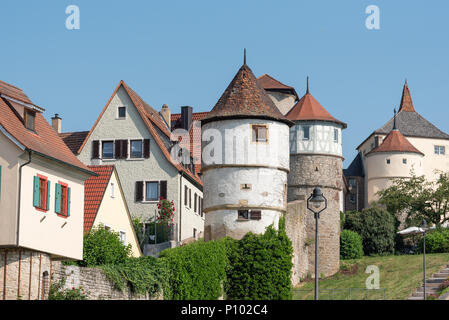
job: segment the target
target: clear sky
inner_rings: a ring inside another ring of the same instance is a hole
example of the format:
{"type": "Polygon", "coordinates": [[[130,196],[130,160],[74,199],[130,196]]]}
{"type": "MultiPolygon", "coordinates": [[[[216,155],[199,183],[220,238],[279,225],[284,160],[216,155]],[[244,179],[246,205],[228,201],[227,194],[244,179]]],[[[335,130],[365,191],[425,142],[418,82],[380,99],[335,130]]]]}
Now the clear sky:
{"type": "Polygon", "coordinates": [[[47,120],[57,112],[63,119],[63,131],[82,131],[90,129],[120,80],[124,80],[157,111],[166,102],[174,113],[180,112],[181,105],[192,105],[195,111],[210,111],[243,62],[243,48],[247,47],[247,63],[258,77],[266,72],[288,85],[294,86],[301,97],[305,93],[306,76],[310,75],[310,91],[333,116],[347,123],[348,127],[343,133],[343,152],[346,168],[356,154],[355,148],[372,132],[391,118],[400,101],[403,83],[407,78],[416,110],[443,131],[449,132],[449,42],[448,1],[372,0],[285,1],[249,0],[231,1],[145,1],[67,0],[49,1],[0,0],[0,79],[22,88],[34,103],[45,108],[47,120]],[[367,30],[365,8],[376,4],[380,10],[380,30],[367,30]],[[80,10],[80,30],[66,29],[66,8],[76,4],[80,10]]]}

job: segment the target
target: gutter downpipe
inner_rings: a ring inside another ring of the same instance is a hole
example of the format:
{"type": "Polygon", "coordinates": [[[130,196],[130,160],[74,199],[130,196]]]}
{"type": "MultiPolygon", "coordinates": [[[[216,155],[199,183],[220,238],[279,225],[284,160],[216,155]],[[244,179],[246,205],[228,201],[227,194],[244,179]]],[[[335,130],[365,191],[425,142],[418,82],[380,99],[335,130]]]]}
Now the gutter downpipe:
{"type": "Polygon", "coordinates": [[[181,230],[182,208],[183,208],[182,201],[182,185],[183,171],[181,171],[180,183],[180,187],[179,204],[179,211],[178,209],[179,215],[179,242],[181,242],[181,235],[182,228],[181,230]]]}
{"type": "Polygon", "coordinates": [[[22,172],[22,168],[27,165],[31,163],[32,159],[32,153],[33,151],[27,148],[26,150],[28,153],[29,159],[26,163],[22,164],[19,168],[19,183],[18,202],[17,221],[17,233],[16,237],[17,241],[17,248],[19,245],[19,235],[20,221],[21,201],[21,190],[22,172]]]}

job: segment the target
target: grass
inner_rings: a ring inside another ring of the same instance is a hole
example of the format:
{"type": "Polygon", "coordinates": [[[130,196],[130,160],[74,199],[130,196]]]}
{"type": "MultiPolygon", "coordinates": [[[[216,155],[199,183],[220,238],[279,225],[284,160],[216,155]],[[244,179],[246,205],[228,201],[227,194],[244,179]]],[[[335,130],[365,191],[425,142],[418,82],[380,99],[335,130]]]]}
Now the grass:
{"type": "MultiPolygon", "coordinates": [[[[380,288],[385,288],[385,300],[402,300],[408,298],[416,288],[422,284],[423,270],[423,255],[404,255],[396,256],[392,255],[390,256],[365,257],[355,260],[343,260],[340,264],[340,272],[331,277],[320,280],[318,289],[323,289],[319,299],[330,299],[327,293],[331,289],[339,289],[334,297],[336,299],[349,299],[349,288],[366,288],[365,282],[370,275],[365,272],[367,266],[374,265],[378,267],[380,272],[380,288]]],[[[426,254],[426,276],[429,278],[449,262],[449,253],[444,253],[440,254],[426,254]]],[[[293,289],[293,299],[303,300],[306,299],[313,299],[314,293],[314,280],[308,280],[293,289]],[[310,291],[299,293],[297,289],[310,291]]],[[[369,296],[365,297],[366,291],[352,291],[351,299],[383,299],[384,292],[374,290],[368,292],[369,296]]]]}

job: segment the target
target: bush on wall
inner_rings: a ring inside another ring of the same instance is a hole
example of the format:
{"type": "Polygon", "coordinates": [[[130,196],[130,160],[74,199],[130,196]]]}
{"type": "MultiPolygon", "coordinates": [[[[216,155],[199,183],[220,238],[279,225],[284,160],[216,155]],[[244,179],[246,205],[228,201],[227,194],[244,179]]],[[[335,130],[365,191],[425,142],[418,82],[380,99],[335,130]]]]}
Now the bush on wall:
{"type": "Polygon", "coordinates": [[[340,237],[340,259],[358,259],[363,257],[363,244],[362,237],[354,231],[348,230],[342,230],[340,237]]]}
{"type": "MultiPolygon", "coordinates": [[[[445,253],[449,252],[449,229],[443,229],[441,228],[434,231],[430,232],[426,234],[426,253],[445,253]]],[[[423,238],[421,238],[418,244],[419,252],[423,253],[423,238]]]]}
{"type": "Polygon", "coordinates": [[[240,241],[228,239],[226,241],[230,264],[227,273],[226,291],[227,299],[236,300],[286,300],[291,299],[291,291],[292,287],[291,282],[292,258],[293,251],[291,242],[285,231],[285,219],[281,218],[279,224],[279,230],[276,231],[272,226],[268,227],[265,233],[261,235],[249,233],[240,241]]]}
{"type": "Polygon", "coordinates": [[[360,212],[350,212],[346,214],[344,229],[351,230],[358,233],[363,238],[363,250],[366,255],[382,255],[389,254],[394,252],[395,226],[395,221],[393,215],[388,212],[384,209],[377,207],[371,207],[373,208],[364,209],[360,212]]]}

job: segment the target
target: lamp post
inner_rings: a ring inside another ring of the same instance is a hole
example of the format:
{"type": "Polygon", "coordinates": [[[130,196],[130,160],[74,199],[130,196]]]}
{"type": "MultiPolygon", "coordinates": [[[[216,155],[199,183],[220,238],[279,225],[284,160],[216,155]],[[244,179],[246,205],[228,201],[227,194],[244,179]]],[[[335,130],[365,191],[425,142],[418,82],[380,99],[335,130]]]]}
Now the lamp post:
{"type": "Polygon", "coordinates": [[[426,252],[426,235],[427,223],[425,219],[423,219],[420,227],[421,227],[423,234],[423,274],[424,274],[423,279],[424,287],[423,285],[424,296],[424,300],[426,300],[426,252]]]}
{"type": "Polygon", "coordinates": [[[307,208],[314,213],[315,221],[316,225],[315,232],[315,300],[318,300],[318,282],[319,278],[318,267],[318,222],[320,213],[327,208],[327,199],[323,195],[319,187],[315,187],[313,192],[307,200],[307,208]],[[320,211],[319,209],[324,202],[324,206],[320,211]]]}

